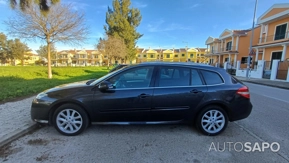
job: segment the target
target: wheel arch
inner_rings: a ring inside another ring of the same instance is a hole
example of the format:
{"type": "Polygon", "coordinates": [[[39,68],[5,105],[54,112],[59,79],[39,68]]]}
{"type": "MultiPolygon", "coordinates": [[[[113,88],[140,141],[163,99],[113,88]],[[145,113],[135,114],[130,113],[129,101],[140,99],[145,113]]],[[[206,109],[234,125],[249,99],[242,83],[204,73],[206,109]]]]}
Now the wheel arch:
{"type": "Polygon", "coordinates": [[[72,104],[76,105],[80,107],[84,110],[88,117],[89,123],[91,123],[91,118],[89,113],[88,115],[87,107],[84,106],[86,105],[82,105],[84,104],[76,100],[71,100],[71,99],[69,100],[63,100],[55,102],[50,108],[49,113],[49,124],[52,125],[53,125],[53,115],[56,110],[56,109],[65,104],[72,104]]]}
{"type": "Polygon", "coordinates": [[[196,118],[200,113],[203,109],[209,106],[218,106],[222,108],[226,113],[228,117],[228,120],[231,121],[231,112],[228,106],[228,105],[221,101],[211,101],[213,102],[209,102],[202,105],[197,108],[199,108],[196,112],[195,116],[194,117],[195,121],[194,119],[195,122],[196,118]]]}

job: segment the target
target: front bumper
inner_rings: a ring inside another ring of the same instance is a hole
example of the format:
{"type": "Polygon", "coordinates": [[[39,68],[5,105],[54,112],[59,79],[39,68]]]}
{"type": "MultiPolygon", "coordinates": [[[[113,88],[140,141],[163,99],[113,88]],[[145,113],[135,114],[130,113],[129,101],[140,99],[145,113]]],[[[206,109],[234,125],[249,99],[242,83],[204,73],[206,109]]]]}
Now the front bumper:
{"type": "Polygon", "coordinates": [[[49,115],[50,107],[49,107],[51,103],[37,99],[34,99],[32,102],[30,114],[31,115],[31,119],[36,122],[43,123],[48,123],[49,121],[49,115]]]}

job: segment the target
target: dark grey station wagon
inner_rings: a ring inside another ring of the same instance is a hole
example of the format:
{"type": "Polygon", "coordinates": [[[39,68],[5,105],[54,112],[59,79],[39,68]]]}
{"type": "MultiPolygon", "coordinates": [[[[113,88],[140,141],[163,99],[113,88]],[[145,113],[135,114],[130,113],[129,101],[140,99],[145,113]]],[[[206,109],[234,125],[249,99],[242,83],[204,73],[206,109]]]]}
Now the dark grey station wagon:
{"type": "Polygon", "coordinates": [[[40,123],[48,123],[55,126],[56,130],[62,134],[70,136],[79,134],[85,130],[91,124],[178,124],[183,123],[192,125],[193,123],[204,135],[216,135],[224,131],[229,121],[234,121],[246,118],[251,113],[252,107],[248,88],[242,83],[230,75],[223,69],[202,64],[186,63],[148,62],[124,67],[95,80],[73,83],[59,86],[45,91],[41,93],[33,100],[31,110],[31,117],[33,121],[40,123]]]}

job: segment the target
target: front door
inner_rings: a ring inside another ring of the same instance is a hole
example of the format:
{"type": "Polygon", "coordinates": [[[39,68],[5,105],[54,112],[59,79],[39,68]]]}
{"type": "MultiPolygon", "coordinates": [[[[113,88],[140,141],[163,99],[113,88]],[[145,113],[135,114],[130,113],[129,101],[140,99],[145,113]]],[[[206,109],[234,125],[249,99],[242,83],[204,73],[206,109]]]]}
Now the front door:
{"type": "Polygon", "coordinates": [[[272,67],[273,60],[281,60],[282,55],[282,51],[280,52],[273,52],[271,58],[271,60],[270,71],[272,67]]]}
{"type": "Polygon", "coordinates": [[[151,121],[177,121],[185,119],[189,116],[194,112],[194,108],[197,106],[204,96],[204,94],[207,90],[207,87],[203,83],[201,79],[197,70],[188,68],[176,67],[169,67],[165,66],[163,67],[159,67],[158,72],[157,78],[152,104],[151,121]]]}
{"type": "Polygon", "coordinates": [[[118,74],[114,76],[107,80],[109,82],[113,85],[113,88],[108,91],[104,92],[96,91],[94,97],[94,101],[96,120],[106,122],[134,122],[149,121],[149,113],[151,108],[151,104],[153,92],[151,85],[154,67],[152,66],[146,66],[144,67],[132,68],[118,74]]]}

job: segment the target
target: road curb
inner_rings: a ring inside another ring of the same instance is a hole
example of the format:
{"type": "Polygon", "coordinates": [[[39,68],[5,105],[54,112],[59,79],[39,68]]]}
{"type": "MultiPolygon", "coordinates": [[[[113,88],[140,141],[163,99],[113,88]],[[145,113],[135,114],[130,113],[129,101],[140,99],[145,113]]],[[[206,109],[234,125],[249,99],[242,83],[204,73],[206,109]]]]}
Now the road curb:
{"type": "Polygon", "coordinates": [[[279,88],[289,90],[289,88],[288,87],[284,87],[276,85],[274,85],[263,83],[256,82],[248,80],[240,80],[239,78],[240,81],[245,82],[256,84],[267,86],[274,87],[275,88],[279,88]]]}
{"type": "Polygon", "coordinates": [[[28,133],[36,130],[42,127],[38,124],[36,123],[32,125],[30,125],[20,130],[17,130],[1,138],[0,139],[0,148],[1,148],[6,145],[14,141],[28,133]]]}

